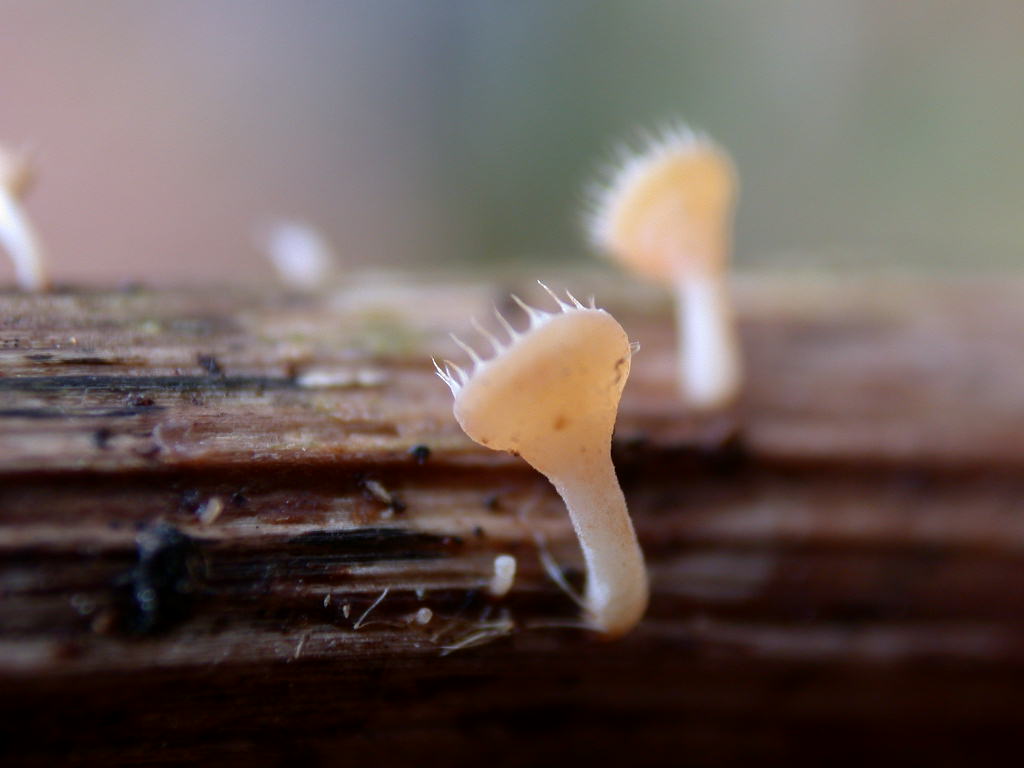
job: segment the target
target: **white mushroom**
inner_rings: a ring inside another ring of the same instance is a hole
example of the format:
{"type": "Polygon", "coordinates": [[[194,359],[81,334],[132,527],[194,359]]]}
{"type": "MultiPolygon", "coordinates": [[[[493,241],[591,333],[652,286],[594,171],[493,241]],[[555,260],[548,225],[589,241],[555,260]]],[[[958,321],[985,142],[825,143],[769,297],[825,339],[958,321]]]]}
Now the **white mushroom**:
{"type": "Polygon", "coordinates": [[[314,290],[328,284],[336,271],[337,260],[335,252],[323,234],[311,225],[302,222],[285,220],[274,223],[261,238],[261,244],[282,281],[289,286],[304,290],[314,290]]]}
{"type": "Polygon", "coordinates": [[[520,333],[499,314],[498,318],[511,338],[506,343],[476,325],[493,348],[494,356],[484,361],[472,348],[455,339],[474,362],[470,373],[449,361],[443,369],[435,363],[439,376],[449,385],[455,398],[454,415],[468,436],[484,446],[517,454],[548,478],[564,500],[582,548],[587,571],[584,605],[588,624],[609,637],[623,635],[639,621],[648,603],[648,580],[643,559],[610,456],[611,438],[620,396],[629,373],[631,352],[629,340],[621,326],[604,310],[584,306],[569,294],[566,302],[552,294],[560,309],[550,314],[517,301],[530,318],[530,328],[520,333]]]}
{"type": "Polygon", "coordinates": [[[487,590],[493,597],[500,598],[508,594],[514,584],[517,568],[517,561],[514,556],[507,554],[501,554],[495,557],[493,564],[493,574],[487,590]]]}
{"type": "Polygon", "coordinates": [[[608,182],[597,188],[587,224],[591,241],[633,273],[671,286],[676,296],[681,385],[689,403],[700,409],[722,407],[737,396],[742,380],[741,356],[726,282],[737,181],[734,166],[726,152],[708,138],[683,127],[669,132],[637,154],[626,154],[608,182]]]}
{"type": "Polygon", "coordinates": [[[0,247],[7,251],[14,265],[16,282],[21,289],[28,291],[44,291],[50,287],[50,279],[46,268],[44,255],[38,239],[21,204],[21,200],[27,190],[31,177],[31,171],[27,158],[0,147],[0,247]]]}

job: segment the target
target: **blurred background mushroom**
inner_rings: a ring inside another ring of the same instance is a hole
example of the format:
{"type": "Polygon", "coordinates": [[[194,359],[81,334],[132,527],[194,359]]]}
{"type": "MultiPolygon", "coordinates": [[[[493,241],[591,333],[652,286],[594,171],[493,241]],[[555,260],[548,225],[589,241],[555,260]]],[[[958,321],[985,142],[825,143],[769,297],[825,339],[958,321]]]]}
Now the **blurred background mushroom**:
{"type": "MultiPolygon", "coordinates": [[[[59,281],[229,279],[240,273],[272,279],[272,269],[250,240],[254,224],[283,217],[317,221],[347,265],[426,265],[440,260],[587,259],[576,222],[580,189],[597,160],[633,129],[684,114],[732,149],[744,178],[744,202],[737,222],[736,265],[782,267],[968,269],[1017,266],[1024,243],[1024,219],[1019,214],[1024,166],[1019,127],[1024,121],[1024,5],[1010,0],[909,0],[718,2],[499,2],[367,0],[344,2],[67,0],[60,3],[6,0],[0,4],[0,135],[13,144],[32,143],[40,176],[32,208],[59,281]]],[[[0,262],[0,282],[12,282],[11,266],[0,262]]]]}

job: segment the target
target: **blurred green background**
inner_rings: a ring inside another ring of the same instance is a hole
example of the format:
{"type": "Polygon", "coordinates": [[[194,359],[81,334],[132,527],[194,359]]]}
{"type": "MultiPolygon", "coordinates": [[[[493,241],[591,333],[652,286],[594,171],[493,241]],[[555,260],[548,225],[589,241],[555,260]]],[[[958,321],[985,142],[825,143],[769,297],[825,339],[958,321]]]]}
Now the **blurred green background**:
{"type": "MultiPolygon", "coordinates": [[[[266,278],[271,272],[253,242],[253,230],[279,216],[303,218],[320,228],[352,266],[590,258],[577,225],[584,187],[619,144],[642,129],[681,117],[717,137],[736,157],[744,187],[738,217],[737,262],[767,268],[999,270],[1019,267],[1024,249],[1024,4],[1016,0],[848,0],[719,0],[715,2],[540,0],[383,0],[300,2],[261,0],[68,0],[58,3],[0,0],[0,141],[34,146],[41,178],[29,201],[61,280],[165,280],[266,278]]],[[[0,281],[11,279],[4,261],[0,281]]]]}

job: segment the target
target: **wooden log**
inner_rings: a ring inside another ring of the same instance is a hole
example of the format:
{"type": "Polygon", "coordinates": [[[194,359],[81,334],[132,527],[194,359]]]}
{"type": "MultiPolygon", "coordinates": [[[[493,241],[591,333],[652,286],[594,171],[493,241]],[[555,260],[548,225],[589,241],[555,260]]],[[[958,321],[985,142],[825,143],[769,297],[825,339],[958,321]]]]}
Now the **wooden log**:
{"type": "Polygon", "coordinates": [[[636,763],[733,763],[752,758],[808,762],[979,757],[1014,741],[1023,719],[1024,487],[1024,358],[1017,349],[1024,285],[1018,282],[926,283],[747,277],[736,286],[750,378],[744,400],[731,412],[698,418],[682,406],[675,387],[674,343],[667,298],[588,275],[572,275],[573,291],[593,290],[641,344],[620,413],[613,453],[652,573],[651,612],[632,636],[604,644],[577,627],[577,608],[544,571],[546,555],[578,586],[580,557],[561,503],[546,482],[515,457],[486,451],[462,436],[429,359],[459,354],[447,337],[524,285],[431,284],[413,280],[362,279],[317,296],[253,289],[70,291],[44,296],[0,295],[0,752],[7,764],[44,764],[70,756],[87,763],[213,761],[261,765],[290,760],[439,764],[483,759],[500,764],[622,757],[636,763]],[[516,584],[503,598],[487,594],[497,554],[517,558],[516,584]]]}

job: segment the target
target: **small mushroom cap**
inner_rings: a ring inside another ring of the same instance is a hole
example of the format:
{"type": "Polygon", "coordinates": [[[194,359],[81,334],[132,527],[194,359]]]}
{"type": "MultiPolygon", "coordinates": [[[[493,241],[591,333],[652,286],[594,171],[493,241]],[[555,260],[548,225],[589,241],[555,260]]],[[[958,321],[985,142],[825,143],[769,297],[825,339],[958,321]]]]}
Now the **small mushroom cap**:
{"type": "Polygon", "coordinates": [[[31,165],[25,153],[11,151],[0,145],[0,187],[7,190],[16,198],[24,197],[30,187],[33,175],[31,165]]]}
{"type": "Polygon", "coordinates": [[[629,373],[631,350],[626,332],[612,316],[600,309],[580,309],[548,316],[514,341],[512,345],[476,369],[456,395],[453,412],[465,432],[475,441],[490,448],[517,453],[543,472],[557,471],[580,460],[579,452],[607,450],[621,393],[629,373]]]}
{"type": "Polygon", "coordinates": [[[680,130],[656,143],[645,151],[624,161],[608,185],[598,193],[589,222],[590,236],[595,245],[640,275],[662,282],[668,282],[693,273],[708,274],[723,271],[731,245],[731,221],[737,187],[736,171],[728,154],[711,141],[686,130],[680,130]]]}

